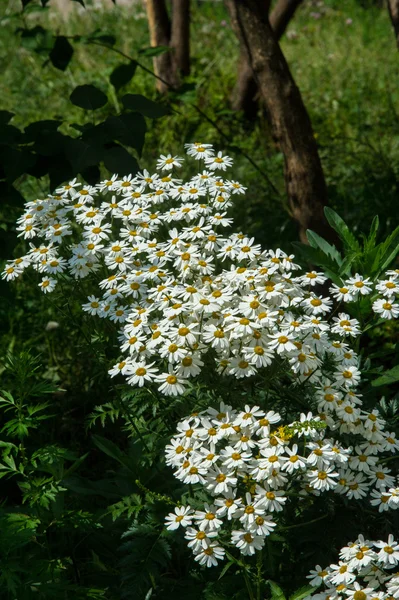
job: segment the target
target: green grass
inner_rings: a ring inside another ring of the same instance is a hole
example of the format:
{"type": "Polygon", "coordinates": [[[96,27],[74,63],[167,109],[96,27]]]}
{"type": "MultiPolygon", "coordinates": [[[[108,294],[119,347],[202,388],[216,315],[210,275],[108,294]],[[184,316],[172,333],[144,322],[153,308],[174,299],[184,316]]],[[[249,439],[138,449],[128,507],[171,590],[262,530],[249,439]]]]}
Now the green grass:
{"type": "MultiPolygon", "coordinates": [[[[367,228],[374,214],[379,213],[383,228],[390,231],[397,198],[397,182],[399,166],[399,92],[395,84],[399,74],[399,57],[386,10],[364,9],[354,0],[329,0],[319,9],[305,2],[289,26],[290,35],[283,38],[282,47],[310,114],[319,145],[328,186],[330,204],[353,225],[367,228]],[[311,17],[314,12],[322,13],[320,19],[311,17]]],[[[142,161],[143,166],[151,166],[160,152],[182,153],[183,142],[200,139],[226,149],[236,158],[234,177],[249,188],[247,198],[237,202],[236,215],[242,227],[269,245],[285,245],[297,237],[296,228],[286,212],[283,173],[283,158],[271,141],[266,117],[262,113],[254,124],[230,111],[229,97],[235,81],[238,51],[237,42],[229,26],[223,22],[227,19],[222,3],[193,2],[192,29],[192,74],[188,80],[196,84],[196,93],[174,104],[176,112],[167,118],[151,123],[142,161]],[[191,106],[193,100],[227,136],[228,141],[191,106]],[[237,147],[252,157],[266,178],[250,165],[247,159],[230,146],[237,147]],[[265,178],[272,180],[279,193],[274,193],[265,178]]],[[[81,11],[74,5],[71,17],[67,22],[54,16],[53,10],[36,12],[23,19],[10,11],[0,20],[3,34],[0,41],[0,66],[3,72],[0,87],[2,108],[16,112],[15,123],[23,126],[34,120],[67,116],[68,122],[83,122],[83,112],[69,102],[69,95],[76,85],[92,82],[109,95],[110,103],[97,117],[119,110],[120,103],[109,81],[110,73],[123,59],[110,50],[74,42],[75,54],[65,74],[48,64],[44,66],[45,58],[23,47],[13,31],[23,24],[32,27],[39,23],[54,32],[68,35],[87,34],[97,29],[117,36],[116,48],[135,58],[138,49],[149,45],[147,23],[142,9],[119,7],[103,12],[92,9],[81,11]]],[[[154,78],[138,69],[133,81],[122,90],[155,97],[154,78]]],[[[33,186],[30,193],[47,192],[45,181],[38,190],[33,186]]],[[[151,67],[151,59],[142,59],[146,67],[151,67]]],[[[14,0],[13,9],[19,10],[19,0],[14,0]]]]}

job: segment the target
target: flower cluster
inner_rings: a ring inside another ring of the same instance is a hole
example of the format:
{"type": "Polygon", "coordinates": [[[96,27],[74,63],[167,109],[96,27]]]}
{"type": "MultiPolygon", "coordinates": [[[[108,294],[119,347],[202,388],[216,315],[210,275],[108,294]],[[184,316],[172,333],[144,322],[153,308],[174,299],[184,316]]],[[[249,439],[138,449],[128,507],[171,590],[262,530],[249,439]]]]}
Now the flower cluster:
{"type": "Polygon", "coordinates": [[[313,594],[306,599],[324,600],[328,598],[356,600],[386,600],[399,597],[399,574],[390,572],[399,563],[399,545],[394,539],[394,535],[389,535],[388,541],[373,541],[365,540],[361,534],[356,541],[341,549],[338,564],[332,564],[323,570],[318,564],[308,577],[311,585],[319,587],[323,584],[323,590],[313,594]]]}
{"type": "Polygon", "coordinates": [[[353,302],[365,296],[373,295],[372,310],[383,318],[389,320],[393,318],[397,318],[399,314],[399,304],[395,302],[399,294],[399,270],[390,270],[385,273],[384,278],[374,283],[370,278],[365,278],[358,273],[354,276],[343,282],[341,287],[334,284],[329,290],[334,299],[340,302],[353,302]]]}
{"type": "MultiPolygon", "coordinates": [[[[316,285],[326,282],[324,274],[313,271],[301,273],[292,256],[278,249],[265,251],[252,239],[239,232],[225,238],[221,231],[232,223],[226,212],[235,196],[246,191],[236,180],[224,179],[218,174],[233,164],[230,158],[214,151],[210,144],[187,144],[187,155],[203,161],[205,169],[185,183],[174,177],[172,171],[180,167],[183,159],[169,155],[160,157],[157,166],[161,173],[150,174],[145,170],[136,176],[112,177],[94,186],[82,185],[74,179],[46,199],[27,202],[25,212],[18,221],[18,234],[28,240],[39,238],[26,255],[7,263],[2,276],[10,280],[20,276],[28,265],[44,276],[39,285],[44,293],[52,292],[61,278],[92,279],[97,286],[83,305],[83,310],[96,317],[110,319],[121,329],[119,334],[121,357],[110,371],[110,376],[123,375],[132,386],[156,385],[163,395],[181,395],[191,379],[210,366],[221,374],[242,378],[253,376],[276,360],[285,362],[298,382],[309,380],[327,388],[321,403],[324,412],[335,411],[339,419],[350,425],[359,419],[359,398],[352,394],[360,378],[357,357],[349,342],[360,333],[359,323],[343,311],[330,319],[332,299],[315,294],[316,285]]],[[[372,290],[370,282],[357,275],[340,288],[331,287],[334,299],[349,301],[372,290]]],[[[381,307],[391,304],[390,315],[395,316],[397,308],[392,299],[398,286],[398,275],[390,272],[389,278],[376,285],[385,298],[381,307]]]]}
{"type": "MultiPolygon", "coordinates": [[[[337,441],[326,436],[326,423],[311,413],[300,415],[300,421],[281,426],[281,415],[272,410],[266,412],[258,407],[245,406],[245,410],[239,412],[222,403],[218,409],[209,408],[178,423],[177,433],[166,448],[166,461],[175,471],[175,477],[186,484],[201,484],[211,498],[202,510],[192,510],[190,506],[180,507],[167,517],[167,529],[186,528],[185,536],[198,561],[210,567],[223,557],[223,548],[217,538],[226,536],[226,521],[230,521],[230,541],[244,554],[252,554],[263,547],[265,539],[276,525],[275,519],[293,493],[302,495],[315,494],[331,490],[351,498],[361,498],[373,484],[378,497],[383,484],[393,485],[394,480],[387,470],[380,466],[375,452],[370,452],[371,444],[360,446],[354,452],[337,441]]],[[[397,506],[399,501],[399,487],[395,491],[397,506]]]]}

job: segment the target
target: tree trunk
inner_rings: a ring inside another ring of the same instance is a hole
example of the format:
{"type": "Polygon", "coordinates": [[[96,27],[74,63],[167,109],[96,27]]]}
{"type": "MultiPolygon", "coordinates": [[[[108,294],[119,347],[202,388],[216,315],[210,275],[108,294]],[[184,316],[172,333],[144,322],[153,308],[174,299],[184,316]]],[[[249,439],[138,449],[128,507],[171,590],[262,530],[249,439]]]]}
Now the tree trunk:
{"type": "Polygon", "coordinates": [[[399,0],[388,0],[388,9],[392,24],[394,29],[395,37],[398,48],[399,48],[399,0]]]}
{"type": "Polygon", "coordinates": [[[268,111],[274,138],[284,155],[285,163],[285,178],[288,200],[292,216],[296,219],[299,225],[301,241],[306,242],[306,229],[310,228],[325,237],[330,237],[331,232],[327,224],[323,210],[327,200],[327,192],[322,168],[310,120],[298,88],[295,83],[272,29],[267,16],[259,5],[258,0],[225,0],[230,14],[232,26],[240,41],[241,47],[246,53],[257,83],[261,97],[268,111]]]}
{"type": "MultiPolygon", "coordinates": [[[[171,31],[171,26],[165,2],[165,0],[147,0],[146,3],[148,22],[150,35],[150,43],[152,47],[161,46],[169,46],[171,31]]],[[[172,64],[172,57],[170,51],[153,59],[155,74],[172,86],[176,85],[175,74],[172,64]]],[[[162,93],[167,92],[169,86],[165,83],[157,79],[156,86],[158,91],[162,93]]]]}
{"type": "Polygon", "coordinates": [[[170,44],[173,53],[172,58],[175,68],[177,76],[181,75],[186,76],[190,74],[190,0],[173,0],[172,7],[172,26],[170,44]]]}
{"type": "MultiPolygon", "coordinates": [[[[252,118],[256,115],[257,109],[257,101],[256,99],[258,91],[256,82],[253,76],[252,70],[246,58],[245,52],[241,52],[238,65],[238,71],[237,82],[232,94],[232,106],[233,110],[242,110],[248,118],[252,118]]],[[[270,24],[278,41],[284,33],[289,22],[293,16],[297,8],[302,2],[302,0],[278,0],[276,5],[270,16],[270,24]]],[[[261,9],[264,14],[268,14],[270,2],[266,2],[261,4],[261,9]]]]}

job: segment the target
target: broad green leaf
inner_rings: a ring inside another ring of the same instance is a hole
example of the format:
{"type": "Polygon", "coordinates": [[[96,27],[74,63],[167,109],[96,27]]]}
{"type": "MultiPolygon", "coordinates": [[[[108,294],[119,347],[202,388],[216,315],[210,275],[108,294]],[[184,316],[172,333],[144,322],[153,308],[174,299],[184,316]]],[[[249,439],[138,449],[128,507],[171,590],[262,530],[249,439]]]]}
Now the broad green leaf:
{"type": "Polygon", "coordinates": [[[327,219],[331,227],[337,232],[339,236],[346,246],[356,252],[360,251],[360,247],[359,243],[349,228],[343,220],[335,211],[328,207],[325,207],[324,211],[327,219]]]}
{"type": "Polygon", "coordinates": [[[64,36],[57,36],[53,47],[49,55],[50,60],[54,67],[62,71],[65,71],[73,55],[74,50],[67,38],[64,36]]]}
{"type": "Polygon", "coordinates": [[[70,138],[65,145],[65,153],[75,173],[81,172],[89,166],[96,165],[101,161],[103,154],[102,148],[100,146],[93,144],[91,145],[81,140],[70,138]]]}
{"type": "Polygon", "coordinates": [[[390,370],[386,371],[383,375],[372,381],[372,385],[373,387],[377,387],[385,385],[390,385],[399,381],[399,365],[396,366],[390,370]]]}
{"type": "Polygon", "coordinates": [[[15,116],[15,113],[13,113],[9,111],[4,110],[0,110],[0,125],[4,125],[8,124],[11,119],[15,116]]]}
{"type": "Polygon", "coordinates": [[[122,103],[126,109],[135,111],[147,117],[152,118],[159,118],[166,115],[170,113],[170,111],[168,107],[160,103],[152,101],[141,95],[137,94],[127,94],[122,97],[122,103]]]}
{"type": "Polygon", "coordinates": [[[145,135],[147,128],[145,119],[142,114],[126,112],[118,116],[108,117],[104,123],[104,128],[108,135],[113,141],[117,141],[126,146],[129,146],[137,150],[140,157],[141,155],[145,139],[145,135]]]}
{"type": "Polygon", "coordinates": [[[120,176],[138,173],[139,167],[137,161],[126,149],[118,145],[116,145],[104,151],[104,164],[111,173],[116,173],[120,176]]]}
{"type": "Polygon", "coordinates": [[[108,101],[107,96],[103,92],[93,85],[89,84],[84,84],[86,85],[77,86],[73,91],[70,96],[70,101],[75,105],[86,110],[95,110],[105,105],[108,101]]]}
{"type": "Polygon", "coordinates": [[[136,71],[137,66],[137,62],[133,60],[126,64],[122,64],[116,67],[113,71],[110,76],[110,81],[117,91],[123,86],[130,82],[134,75],[136,71]]]}

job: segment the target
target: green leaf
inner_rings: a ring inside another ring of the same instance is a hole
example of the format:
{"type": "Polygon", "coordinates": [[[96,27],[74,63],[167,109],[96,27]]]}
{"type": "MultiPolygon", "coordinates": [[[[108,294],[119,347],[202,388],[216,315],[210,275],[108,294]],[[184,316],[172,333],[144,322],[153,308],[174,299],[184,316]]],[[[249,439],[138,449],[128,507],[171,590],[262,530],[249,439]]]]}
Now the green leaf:
{"type": "Polygon", "coordinates": [[[399,365],[396,366],[390,370],[386,371],[383,375],[372,381],[372,385],[373,387],[377,387],[385,385],[390,385],[399,381],[399,365]]]}
{"type": "Polygon", "coordinates": [[[279,587],[280,586],[271,580],[267,580],[267,582],[270,586],[271,590],[271,600],[286,600],[283,590],[279,587]]]}
{"type": "Polygon", "coordinates": [[[134,75],[136,71],[137,65],[137,61],[131,61],[127,64],[122,64],[116,67],[112,73],[111,72],[110,81],[117,91],[123,86],[130,82],[134,75]]]}
{"type": "Polygon", "coordinates": [[[81,140],[70,138],[65,145],[65,153],[75,173],[80,172],[90,166],[99,164],[98,163],[102,160],[103,152],[102,148],[98,146],[89,144],[81,140]]]}
{"type": "Polygon", "coordinates": [[[356,252],[360,251],[360,247],[359,243],[346,224],[343,220],[335,211],[328,207],[325,207],[324,210],[327,220],[331,227],[337,232],[339,236],[346,246],[356,252]]]}
{"type": "Polygon", "coordinates": [[[32,168],[36,161],[35,155],[27,149],[19,150],[5,146],[4,150],[0,150],[0,163],[2,163],[5,174],[9,183],[13,182],[19,177],[27,172],[32,168]]]}
{"type": "Polygon", "coordinates": [[[88,42],[95,41],[97,41],[107,45],[112,46],[116,43],[116,37],[112,34],[107,32],[103,32],[100,30],[95,30],[87,39],[88,42]]]}
{"type": "Polygon", "coordinates": [[[63,121],[57,120],[41,120],[32,123],[27,126],[24,131],[25,135],[24,141],[30,142],[35,141],[37,137],[41,137],[45,133],[53,133],[59,128],[63,121]]]}
{"type": "Polygon", "coordinates": [[[374,244],[377,234],[379,227],[379,218],[377,214],[373,219],[370,229],[370,232],[368,238],[368,245],[369,243],[371,248],[374,244]]]}
{"type": "Polygon", "coordinates": [[[148,47],[138,50],[138,54],[145,57],[156,57],[171,51],[171,48],[168,46],[157,46],[155,47],[148,47]]]}
{"type": "Polygon", "coordinates": [[[310,585],[305,585],[298,589],[289,596],[289,600],[302,600],[306,597],[312,594],[317,588],[310,585]]]}
{"type": "Polygon", "coordinates": [[[136,174],[139,170],[139,166],[136,160],[126,149],[116,144],[114,147],[109,148],[104,151],[104,164],[111,173],[116,173],[120,176],[132,174],[136,174]]]}
{"type": "Polygon", "coordinates": [[[65,71],[73,55],[74,50],[68,40],[65,36],[57,36],[53,47],[49,55],[50,60],[54,67],[62,71],[65,71]]]}
{"type": "Polygon", "coordinates": [[[382,245],[380,250],[377,254],[376,258],[373,265],[373,274],[376,269],[376,277],[379,277],[390,265],[399,253],[399,225],[388,237],[382,245]]]}
{"type": "Polygon", "coordinates": [[[341,286],[341,281],[337,271],[338,264],[331,258],[318,248],[314,248],[311,246],[297,242],[292,242],[295,252],[312,265],[322,267],[327,277],[328,277],[337,285],[341,286]]]}
{"type": "Polygon", "coordinates": [[[334,246],[330,244],[320,236],[316,233],[311,230],[307,230],[306,234],[310,245],[314,248],[319,248],[328,256],[330,256],[339,266],[342,262],[342,258],[338,250],[334,246]]]}
{"type": "Polygon", "coordinates": [[[223,577],[231,566],[234,564],[236,564],[235,561],[229,561],[224,567],[221,572],[218,578],[218,580],[222,579],[223,577]]]}
{"type": "Polygon", "coordinates": [[[11,119],[12,119],[14,115],[16,114],[6,110],[0,110],[0,125],[4,125],[8,124],[11,119]]]}
{"type": "Polygon", "coordinates": [[[76,460],[64,473],[63,477],[68,477],[74,473],[81,465],[87,457],[88,455],[89,457],[89,452],[87,452],[76,460]]]}
{"type": "Polygon", "coordinates": [[[129,462],[127,457],[112,441],[98,435],[93,435],[92,437],[93,441],[98,448],[103,452],[123,465],[129,467],[129,462]]]}
{"type": "Polygon", "coordinates": [[[22,46],[39,54],[45,54],[47,57],[53,46],[53,37],[50,31],[46,30],[41,25],[37,25],[32,28],[20,28],[15,31],[21,33],[21,44],[22,46]]]}
{"type": "Polygon", "coordinates": [[[108,101],[107,96],[103,92],[93,85],[89,84],[77,86],[70,96],[70,101],[75,105],[86,110],[95,110],[105,105],[108,101]]]}
{"type": "Polygon", "coordinates": [[[141,155],[145,139],[145,135],[147,128],[145,119],[140,113],[122,113],[121,115],[117,116],[108,117],[104,123],[105,130],[111,138],[111,139],[119,142],[124,145],[133,147],[138,153],[140,157],[141,155]]]}
{"type": "Polygon", "coordinates": [[[350,255],[346,256],[340,267],[339,271],[339,275],[343,277],[350,274],[350,268],[353,263],[359,258],[359,255],[355,254],[348,254],[350,255]]]}
{"type": "Polygon", "coordinates": [[[168,114],[170,114],[169,108],[162,104],[153,101],[148,99],[141,95],[135,94],[127,94],[122,97],[122,103],[126,109],[135,111],[147,117],[152,118],[159,118],[168,114]]]}

